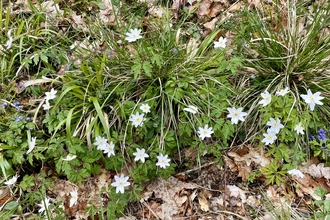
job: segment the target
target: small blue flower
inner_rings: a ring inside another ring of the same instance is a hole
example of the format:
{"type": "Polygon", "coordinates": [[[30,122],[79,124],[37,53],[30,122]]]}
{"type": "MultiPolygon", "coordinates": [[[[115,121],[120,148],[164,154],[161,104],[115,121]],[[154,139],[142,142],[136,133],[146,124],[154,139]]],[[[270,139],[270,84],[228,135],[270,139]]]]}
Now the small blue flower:
{"type": "Polygon", "coordinates": [[[16,86],[18,89],[22,89],[23,87],[23,85],[21,85],[17,83],[16,82],[16,86]]]}
{"type": "Polygon", "coordinates": [[[6,108],[7,104],[7,102],[3,102],[5,103],[0,104],[0,107],[4,109],[6,108]]]}
{"type": "Polygon", "coordinates": [[[17,118],[16,116],[15,122],[19,122],[20,121],[23,119],[23,116],[18,116],[17,118]]]}
{"type": "Polygon", "coordinates": [[[318,136],[317,137],[319,141],[325,141],[327,139],[325,131],[321,128],[321,129],[318,130],[318,136]]]}
{"type": "Polygon", "coordinates": [[[256,73],[252,75],[253,80],[255,77],[256,79],[258,75],[256,73]]]}
{"type": "Polygon", "coordinates": [[[175,47],[172,51],[174,53],[178,53],[178,51],[175,47]]]}
{"type": "Polygon", "coordinates": [[[15,101],[13,104],[15,108],[19,111],[23,108],[23,106],[19,104],[21,103],[19,101],[15,101]]]}
{"type": "Polygon", "coordinates": [[[25,117],[27,118],[24,120],[29,121],[32,119],[30,117],[25,117]]]}
{"type": "Polygon", "coordinates": [[[311,133],[309,136],[309,140],[311,141],[315,140],[315,138],[311,133]]]}

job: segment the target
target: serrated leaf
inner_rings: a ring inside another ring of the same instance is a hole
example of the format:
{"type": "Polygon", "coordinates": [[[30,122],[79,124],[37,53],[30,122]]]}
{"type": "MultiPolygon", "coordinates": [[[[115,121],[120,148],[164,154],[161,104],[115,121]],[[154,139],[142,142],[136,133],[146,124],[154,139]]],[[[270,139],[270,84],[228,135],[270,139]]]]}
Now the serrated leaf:
{"type": "Polygon", "coordinates": [[[43,62],[48,63],[48,57],[43,54],[41,54],[40,57],[43,62]]]}
{"type": "Polygon", "coordinates": [[[141,73],[142,64],[140,63],[135,63],[131,68],[131,70],[134,74],[134,79],[137,79],[138,75],[142,74],[141,73]]]}
{"type": "Polygon", "coordinates": [[[152,58],[151,57],[152,63],[156,63],[158,67],[161,67],[162,65],[162,60],[160,55],[156,54],[154,54],[152,58]]]}
{"type": "Polygon", "coordinates": [[[39,55],[38,54],[34,56],[33,59],[34,64],[37,65],[38,64],[40,59],[39,60],[39,55]]]}
{"type": "Polygon", "coordinates": [[[144,61],[143,63],[143,67],[145,74],[149,77],[153,76],[152,75],[152,66],[149,61],[144,61]]]}

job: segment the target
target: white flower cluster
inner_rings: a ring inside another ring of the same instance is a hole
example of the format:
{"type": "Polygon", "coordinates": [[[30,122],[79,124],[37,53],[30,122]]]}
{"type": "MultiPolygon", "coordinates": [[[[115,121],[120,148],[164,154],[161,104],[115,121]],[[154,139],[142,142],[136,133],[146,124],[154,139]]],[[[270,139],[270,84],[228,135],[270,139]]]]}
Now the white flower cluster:
{"type": "Polygon", "coordinates": [[[44,110],[49,110],[51,107],[49,101],[50,100],[55,99],[56,97],[56,95],[57,91],[52,88],[50,92],[46,92],[45,95],[46,95],[45,100],[45,104],[43,104],[43,106],[44,110]]]}
{"type": "Polygon", "coordinates": [[[96,137],[96,142],[93,144],[96,145],[98,150],[102,150],[105,155],[106,153],[109,158],[111,155],[115,155],[115,151],[114,151],[115,146],[113,142],[108,143],[108,140],[106,138],[99,136],[96,137]]]}

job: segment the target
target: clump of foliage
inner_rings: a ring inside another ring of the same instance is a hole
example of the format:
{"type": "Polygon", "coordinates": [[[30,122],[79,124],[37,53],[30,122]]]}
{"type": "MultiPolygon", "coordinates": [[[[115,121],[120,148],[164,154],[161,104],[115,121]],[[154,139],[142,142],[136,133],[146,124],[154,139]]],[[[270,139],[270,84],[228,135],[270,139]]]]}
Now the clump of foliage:
{"type": "MultiPolygon", "coordinates": [[[[176,165],[172,158],[186,147],[198,148],[199,155],[209,153],[221,160],[221,150],[228,146],[228,142],[233,135],[235,128],[231,122],[225,119],[227,108],[232,105],[228,101],[233,94],[232,86],[228,81],[228,76],[236,74],[241,62],[239,58],[226,55],[224,48],[214,48],[215,38],[220,31],[215,31],[199,42],[180,32],[183,22],[171,26],[169,17],[165,15],[164,20],[157,20],[141,28],[140,21],[131,19],[131,25],[125,28],[119,27],[114,31],[102,25],[90,27],[89,38],[95,40],[79,39],[83,43],[77,43],[75,35],[66,36],[55,32],[56,26],[49,29],[38,29],[39,22],[33,26],[25,26],[19,23],[8,26],[8,37],[12,37],[2,68],[2,83],[12,80],[10,71],[33,70],[37,73],[23,80],[17,80],[14,85],[14,93],[10,96],[2,97],[2,105],[16,106],[13,100],[17,97],[32,96],[38,100],[32,103],[24,103],[20,112],[11,111],[8,106],[3,108],[4,120],[1,128],[4,132],[0,139],[4,150],[2,172],[7,182],[14,190],[21,189],[28,192],[24,197],[20,197],[10,210],[11,214],[16,213],[20,206],[25,209],[39,202],[39,212],[51,218],[58,218],[64,215],[63,211],[57,214],[49,212],[54,206],[46,195],[47,191],[56,175],[64,176],[69,182],[80,184],[88,177],[99,174],[101,169],[106,169],[123,175],[113,175],[114,180],[107,194],[110,199],[106,208],[106,214],[109,219],[122,215],[123,208],[129,201],[137,200],[140,189],[138,184],[159,176],[166,178],[173,173],[176,165]],[[16,38],[25,30],[29,32],[33,31],[37,36],[31,39],[30,34],[23,35],[18,46],[16,38]],[[128,168],[129,176],[122,174],[124,167],[128,168]],[[22,65],[17,64],[15,57],[20,57],[22,65]],[[51,169],[47,172],[41,169],[45,165],[51,169]],[[37,44],[34,39],[38,39],[44,44],[37,44]],[[47,34],[53,34],[56,38],[49,38],[47,34]],[[30,184],[38,182],[36,188],[30,184]],[[34,47],[27,47],[31,43],[34,47]]],[[[70,207],[80,198],[74,190],[71,194],[70,207]]],[[[34,7],[36,17],[42,22],[46,21],[44,14],[40,13],[34,7]]],[[[91,213],[98,213],[100,208],[91,206],[91,213]]],[[[10,91],[13,89],[5,86],[3,91],[10,91]]]]}

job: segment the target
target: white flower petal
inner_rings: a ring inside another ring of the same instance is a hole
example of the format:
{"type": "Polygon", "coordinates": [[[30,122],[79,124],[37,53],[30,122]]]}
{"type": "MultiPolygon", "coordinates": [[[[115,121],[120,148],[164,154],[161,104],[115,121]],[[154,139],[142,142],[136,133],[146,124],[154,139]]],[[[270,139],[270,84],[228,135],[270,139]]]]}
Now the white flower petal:
{"type": "Polygon", "coordinates": [[[156,166],[158,166],[165,169],[167,166],[170,166],[169,161],[170,163],[170,159],[168,159],[168,155],[164,155],[160,153],[158,157],[157,155],[158,163],[157,161],[156,166]]]}
{"type": "Polygon", "coordinates": [[[141,29],[136,29],[136,28],[134,29],[130,29],[130,32],[126,33],[127,38],[126,36],[125,40],[127,40],[129,42],[135,42],[137,40],[142,38],[141,34],[140,36],[141,32],[141,29]]]}
{"type": "Polygon", "coordinates": [[[196,114],[198,112],[198,108],[195,106],[190,105],[182,110],[189,112],[193,114],[196,114]]]}
{"type": "Polygon", "coordinates": [[[114,187],[116,187],[116,193],[120,192],[121,193],[123,194],[124,192],[124,187],[128,186],[131,184],[128,181],[129,177],[125,177],[124,174],[121,174],[121,175],[119,178],[116,174],[114,178],[115,178],[115,182],[111,184],[114,187]]]}

